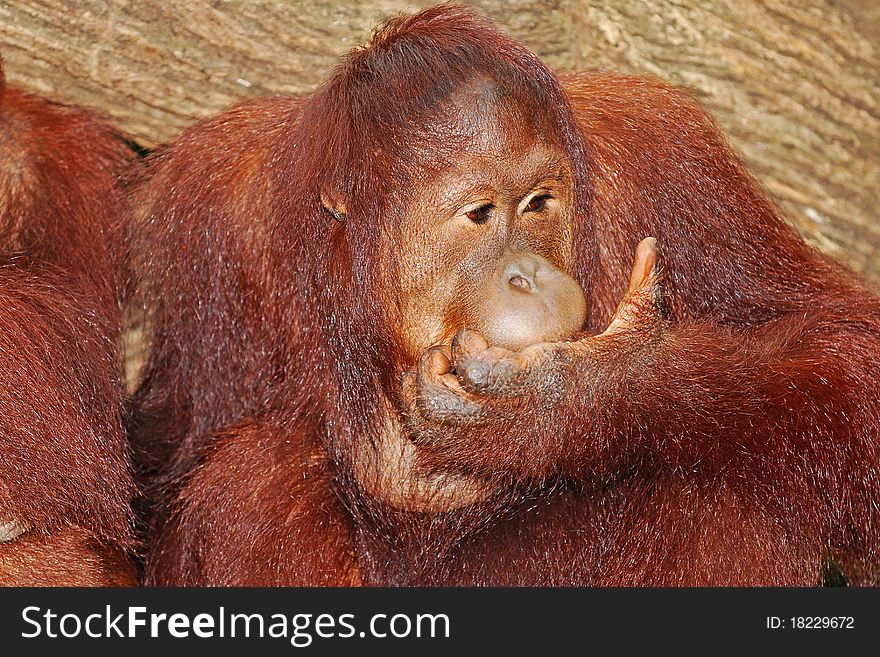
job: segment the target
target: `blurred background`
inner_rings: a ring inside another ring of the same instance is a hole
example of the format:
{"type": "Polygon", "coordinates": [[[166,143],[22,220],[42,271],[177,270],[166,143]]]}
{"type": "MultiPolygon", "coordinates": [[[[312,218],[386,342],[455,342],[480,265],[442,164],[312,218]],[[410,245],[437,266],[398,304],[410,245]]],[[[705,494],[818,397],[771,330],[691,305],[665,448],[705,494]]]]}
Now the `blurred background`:
{"type": "MultiPolygon", "coordinates": [[[[807,240],[880,284],[880,0],[737,0],[477,0],[464,3],[491,17],[560,72],[597,67],[656,76],[686,87],[713,113],[736,148],[807,240]]],[[[234,103],[238,98],[279,92],[301,94],[315,87],[344,52],[367,39],[372,29],[387,16],[436,3],[393,0],[352,0],[332,3],[319,0],[219,0],[190,2],[107,0],[8,0],[0,3],[0,48],[8,81],[53,98],[93,106],[106,112],[141,145],[150,148],[177,135],[185,127],[234,103]]]]}

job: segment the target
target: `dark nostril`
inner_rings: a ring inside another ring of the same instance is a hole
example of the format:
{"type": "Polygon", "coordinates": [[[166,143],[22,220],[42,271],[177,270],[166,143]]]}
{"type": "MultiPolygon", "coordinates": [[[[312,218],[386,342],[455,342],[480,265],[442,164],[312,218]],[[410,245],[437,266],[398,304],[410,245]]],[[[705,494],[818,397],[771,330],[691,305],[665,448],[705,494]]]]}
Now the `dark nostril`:
{"type": "Polygon", "coordinates": [[[522,289],[527,291],[531,289],[532,285],[526,278],[518,274],[513,276],[509,279],[509,283],[514,286],[522,289]]]}

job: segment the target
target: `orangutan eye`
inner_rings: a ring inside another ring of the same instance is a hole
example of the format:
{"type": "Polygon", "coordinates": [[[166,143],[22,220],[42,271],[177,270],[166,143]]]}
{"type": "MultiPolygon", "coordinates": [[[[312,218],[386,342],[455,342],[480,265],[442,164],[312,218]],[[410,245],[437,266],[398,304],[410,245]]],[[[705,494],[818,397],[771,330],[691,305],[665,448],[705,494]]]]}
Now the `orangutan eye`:
{"type": "Polygon", "coordinates": [[[551,198],[551,194],[538,194],[531,199],[526,206],[523,212],[539,212],[543,211],[546,205],[547,201],[551,198]]]}
{"type": "Polygon", "coordinates": [[[466,215],[471,221],[479,225],[487,222],[491,217],[495,206],[491,204],[486,204],[467,212],[466,215]]]}

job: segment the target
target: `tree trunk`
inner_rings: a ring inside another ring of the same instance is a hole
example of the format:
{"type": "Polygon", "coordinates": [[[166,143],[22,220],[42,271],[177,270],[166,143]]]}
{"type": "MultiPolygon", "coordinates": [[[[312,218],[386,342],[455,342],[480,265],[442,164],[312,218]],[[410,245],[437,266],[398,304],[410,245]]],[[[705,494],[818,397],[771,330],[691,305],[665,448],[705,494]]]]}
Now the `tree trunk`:
{"type": "MultiPolygon", "coordinates": [[[[754,0],[732,3],[674,0],[617,1],[613,0],[480,0],[470,3],[496,20],[559,71],[601,66],[626,72],[651,74],[688,87],[715,115],[731,140],[808,241],[880,281],[880,225],[876,219],[880,198],[880,57],[877,41],[880,12],[870,0],[792,2],[785,0],[754,0]]],[[[64,0],[11,0],[0,5],[0,50],[5,58],[8,79],[35,92],[104,109],[141,144],[150,147],[171,138],[199,118],[219,111],[242,97],[281,92],[304,93],[316,86],[342,53],[366,39],[372,26],[391,13],[432,3],[397,0],[334,2],[307,0],[280,2],[237,0],[172,4],[161,0],[84,2],[64,0]]]]}

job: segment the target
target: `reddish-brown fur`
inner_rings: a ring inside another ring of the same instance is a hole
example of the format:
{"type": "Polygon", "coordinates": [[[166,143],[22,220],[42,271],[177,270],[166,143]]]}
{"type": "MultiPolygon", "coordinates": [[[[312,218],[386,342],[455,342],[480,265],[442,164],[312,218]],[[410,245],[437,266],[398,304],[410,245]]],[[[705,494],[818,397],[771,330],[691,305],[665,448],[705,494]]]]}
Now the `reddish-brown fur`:
{"type": "Polygon", "coordinates": [[[850,273],[811,249],[786,225],[778,209],[731,151],[711,119],[684,93],[654,80],[594,71],[556,79],[533,55],[467,11],[446,5],[389,23],[367,48],[352,51],[323,86],[306,99],[275,98],[251,101],[196,127],[154,156],[139,190],[133,244],[147,309],[152,349],[140,390],[133,429],[157,503],[156,534],[146,571],[151,584],[444,584],[539,585],[816,584],[828,559],[839,560],[854,583],[874,582],[880,555],[880,435],[880,394],[880,300],[850,273]],[[398,399],[402,374],[415,365],[385,321],[394,303],[394,262],[378,261],[415,189],[458,147],[422,133],[424,114],[476,77],[505,85],[570,156],[578,217],[575,271],[590,304],[586,333],[602,332],[627,287],[633,251],[643,236],[657,237],[663,266],[662,288],[668,321],[650,321],[598,343],[589,359],[568,363],[563,387],[551,404],[537,393],[487,404],[483,422],[435,428],[440,438],[417,444],[426,464],[485,476],[496,492],[480,502],[441,514],[393,509],[365,492],[355,473],[354,453],[376,439],[376,414],[384,399],[398,399]],[[344,225],[321,206],[321,193],[329,189],[344,197],[344,225]]]}
{"type": "Polygon", "coordinates": [[[123,139],[100,118],[83,109],[57,104],[3,85],[0,70],[0,455],[0,521],[15,520],[30,528],[15,539],[0,544],[0,585],[116,585],[136,583],[130,556],[134,547],[131,506],[134,489],[122,420],[123,400],[117,341],[120,319],[119,301],[124,286],[124,254],[119,226],[126,201],[116,181],[132,159],[123,139]]]}

